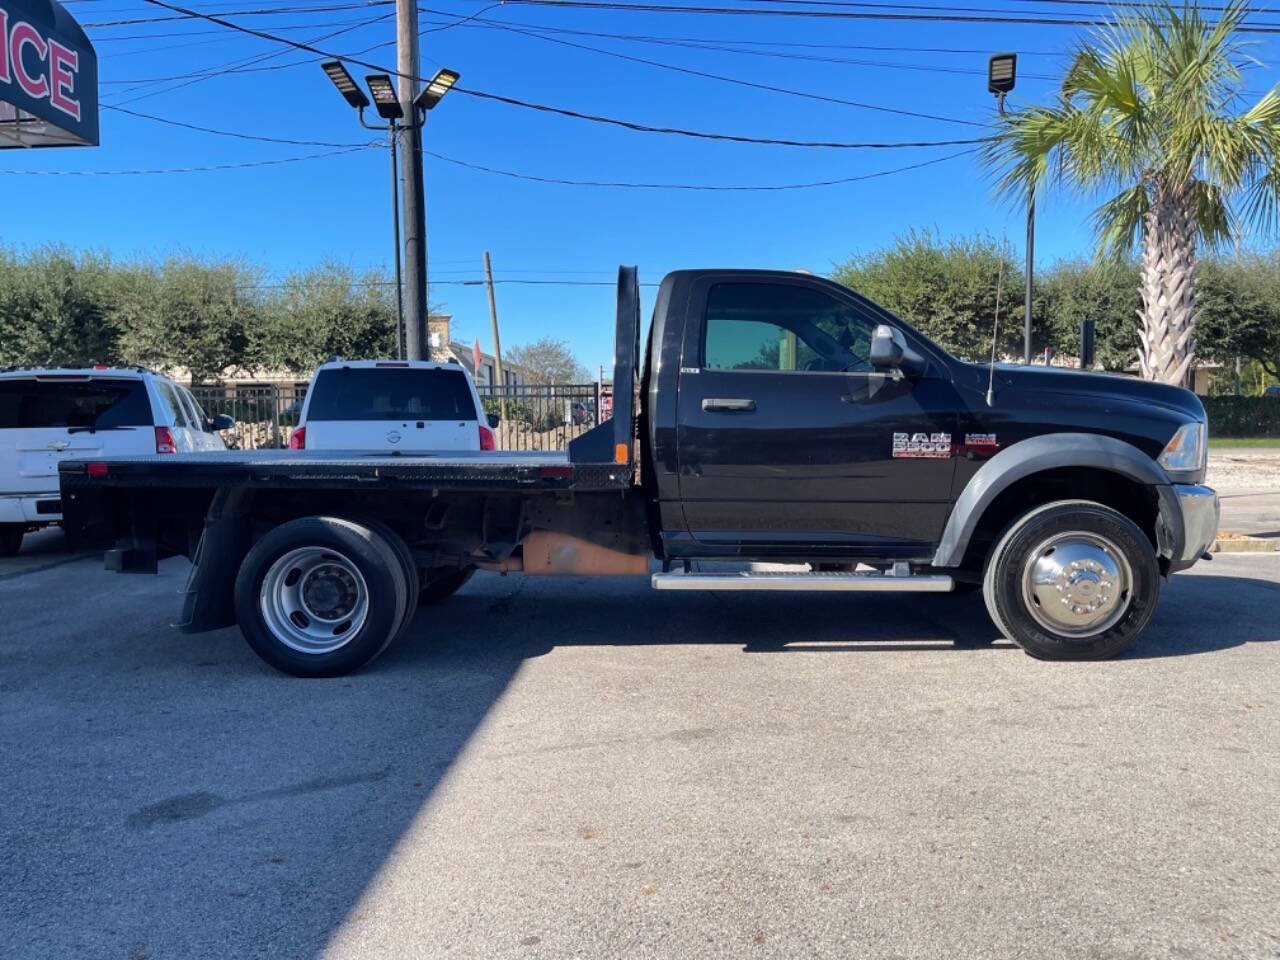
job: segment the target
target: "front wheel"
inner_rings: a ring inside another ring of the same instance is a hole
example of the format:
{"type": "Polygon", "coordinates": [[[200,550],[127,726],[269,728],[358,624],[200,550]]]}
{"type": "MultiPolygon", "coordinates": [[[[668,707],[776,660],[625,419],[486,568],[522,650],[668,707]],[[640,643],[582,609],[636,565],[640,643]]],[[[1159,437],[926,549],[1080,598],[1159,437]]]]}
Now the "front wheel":
{"type": "Polygon", "coordinates": [[[1029,511],[1008,527],[990,554],[982,590],[990,616],[1001,632],[1033,657],[1048,660],[1092,660],[1113,657],[1137,640],[1153,616],[1160,590],[1160,573],[1152,543],[1130,519],[1109,507],[1090,501],[1058,501],[1029,511]]]}

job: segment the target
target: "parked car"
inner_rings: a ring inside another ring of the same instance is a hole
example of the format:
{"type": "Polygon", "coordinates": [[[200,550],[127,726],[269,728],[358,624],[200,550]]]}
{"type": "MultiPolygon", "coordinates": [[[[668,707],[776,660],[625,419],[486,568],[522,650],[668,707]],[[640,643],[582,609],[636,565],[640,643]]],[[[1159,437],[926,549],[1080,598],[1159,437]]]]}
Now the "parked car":
{"type": "Polygon", "coordinates": [[[194,453],[226,449],[216,430],[229,428],[235,422],[224,416],[210,420],[186,388],[164,376],[140,368],[126,369],[95,367],[90,369],[0,370],[0,556],[16,554],[27,531],[61,522],[62,512],[58,483],[58,464],[63,459],[87,456],[194,453]]]}
{"type": "Polygon", "coordinates": [[[478,393],[469,374],[456,363],[384,360],[344,360],[335,358],[319,366],[308,386],[298,422],[289,442],[292,449],[418,453],[432,451],[478,451],[495,449],[496,416],[485,417],[478,393]]]}
{"type": "Polygon", "coordinates": [[[594,407],[594,402],[575,401],[571,406],[570,416],[573,426],[581,426],[593,424],[595,420],[594,407]]]}

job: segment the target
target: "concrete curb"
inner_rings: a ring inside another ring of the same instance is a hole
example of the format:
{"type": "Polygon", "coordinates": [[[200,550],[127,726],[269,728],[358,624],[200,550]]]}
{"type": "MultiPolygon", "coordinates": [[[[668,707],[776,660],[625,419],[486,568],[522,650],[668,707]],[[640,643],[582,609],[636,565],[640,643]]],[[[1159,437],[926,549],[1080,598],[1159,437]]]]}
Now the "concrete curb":
{"type": "Polygon", "coordinates": [[[1277,548],[1276,540],[1243,536],[1236,536],[1227,538],[1222,537],[1215,539],[1209,549],[1209,553],[1258,553],[1275,552],[1277,548]]]}

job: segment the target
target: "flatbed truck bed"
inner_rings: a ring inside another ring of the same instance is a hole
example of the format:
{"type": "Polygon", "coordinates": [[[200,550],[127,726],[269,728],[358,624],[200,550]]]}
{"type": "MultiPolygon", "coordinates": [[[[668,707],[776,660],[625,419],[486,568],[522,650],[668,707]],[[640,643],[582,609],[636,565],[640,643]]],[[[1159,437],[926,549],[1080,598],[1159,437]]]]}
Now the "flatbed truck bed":
{"type": "Polygon", "coordinates": [[[97,467],[86,461],[69,464],[62,472],[64,494],[94,488],[107,470],[113,488],[217,488],[233,485],[256,489],[324,487],[334,489],[465,490],[481,492],[528,490],[599,492],[623,490],[631,485],[631,468],[625,463],[571,461],[566,451],[447,452],[406,455],[360,452],[259,450],[156,456],[115,457],[97,467]]]}

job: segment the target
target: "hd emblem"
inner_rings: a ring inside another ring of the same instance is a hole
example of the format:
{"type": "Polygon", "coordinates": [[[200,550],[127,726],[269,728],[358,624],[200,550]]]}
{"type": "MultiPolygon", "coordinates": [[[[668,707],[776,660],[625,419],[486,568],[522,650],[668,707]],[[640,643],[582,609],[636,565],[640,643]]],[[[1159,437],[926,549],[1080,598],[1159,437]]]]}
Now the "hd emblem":
{"type": "Polygon", "coordinates": [[[894,432],[892,439],[892,458],[948,458],[951,454],[951,435],[947,433],[916,433],[894,432]]]}

